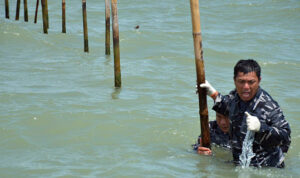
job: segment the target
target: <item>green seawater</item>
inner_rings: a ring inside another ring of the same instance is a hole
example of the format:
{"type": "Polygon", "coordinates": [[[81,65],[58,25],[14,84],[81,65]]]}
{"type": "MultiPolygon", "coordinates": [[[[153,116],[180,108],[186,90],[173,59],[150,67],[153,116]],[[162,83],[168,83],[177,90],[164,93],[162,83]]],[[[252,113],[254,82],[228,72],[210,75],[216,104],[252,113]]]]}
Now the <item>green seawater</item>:
{"type": "MultiPolygon", "coordinates": [[[[231,152],[218,148],[213,148],[214,155],[210,157],[197,155],[191,147],[200,133],[198,99],[195,93],[196,78],[190,9],[190,2],[186,0],[118,0],[118,6],[122,83],[122,88],[118,89],[114,88],[114,57],[105,55],[105,1],[87,0],[87,15],[90,53],[83,53],[82,1],[66,1],[66,34],[61,34],[61,1],[48,1],[50,27],[47,35],[43,33],[42,15],[40,5],[37,24],[33,23],[36,0],[28,1],[29,22],[24,22],[22,1],[19,21],[14,21],[16,10],[16,0],[9,0],[10,10],[10,19],[6,19],[4,1],[0,2],[0,177],[242,177],[300,177],[300,151],[300,49],[300,0],[200,0],[200,10],[206,78],[218,91],[225,94],[234,88],[233,79],[233,67],[238,60],[244,58],[252,58],[258,61],[262,69],[262,80],[261,85],[280,105],[291,127],[292,144],[285,158],[286,169],[262,168],[254,168],[242,169],[227,162],[232,159],[231,152]],[[138,24],[140,29],[134,29],[138,24]]],[[[215,120],[215,113],[209,108],[209,120],[215,120]]],[[[208,97],[208,108],[212,107],[213,102],[208,97]]]]}

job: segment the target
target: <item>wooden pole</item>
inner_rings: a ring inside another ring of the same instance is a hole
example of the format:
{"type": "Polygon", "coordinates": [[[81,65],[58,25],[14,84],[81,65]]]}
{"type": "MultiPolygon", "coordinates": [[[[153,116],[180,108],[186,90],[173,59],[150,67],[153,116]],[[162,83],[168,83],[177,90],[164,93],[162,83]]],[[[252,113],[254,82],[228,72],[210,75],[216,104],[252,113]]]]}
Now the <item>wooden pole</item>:
{"type": "Polygon", "coordinates": [[[86,0],[82,0],[82,6],[83,18],[83,22],[84,38],[84,52],[89,52],[88,41],[88,33],[87,24],[87,20],[86,5],[86,0]]]}
{"type": "Polygon", "coordinates": [[[17,0],[16,5],[16,15],[15,20],[19,20],[20,6],[20,0],[17,0]]]}
{"type": "Polygon", "coordinates": [[[66,33],[66,23],[65,8],[65,0],[62,0],[62,33],[66,33]]]}
{"type": "Polygon", "coordinates": [[[24,6],[24,21],[27,22],[28,22],[28,13],[27,0],[23,0],[24,6]]]}
{"type": "Polygon", "coordinates": [[[45,34],[47,34],[48,33],[47,22],[46,10],[45,3],[46,0],[41,0],[42,10],[43,24],[43,29],[45,34]]]}
{"type": "Polygon", "coordinates": [[[34,23],[37,23],[37,21],[38,10],[39,4],[39,0],[37,0],[36,3],[36,7],[35,14],[34,23]]]}
{"type": "Polygon", "coordinates": [[[45,10],[46,16],[47,22],[46,20],[47,25],[47,29],[49,29],[49,22],[48,9],[48,0],[45,0],[45,10]]]}
{"type": "Polygon", "coordinates": [[[47,24],[47,29],[49,29],[49,22],[48,9],[48,0],[45,0],[45,10],[47,21],[46,20],[47,24]]]}
{"type": "Polygon", "coordinates": [[[9,19],[9,1],[7,0],[5,0],[5,6],[6,18],[9,19]]]}
{"type": "Polygon", "coordinates": [[[106,29],[105,44],[105,53],[106,55],[110,55],[110,3],[109,1],[111,0],[105,0],[105,15],[106,29]]]}
{"type": "Polygon", "coordinates": [[[121,75],[120,58],[119,41],[119,30],[118,19],[117,0],[113,0],[111,1],[112,15],[112,19],[113,35],[113,39],[114,57],[114,67],[115,83],[115,87],[121,87],[121,75]]]}
{"type": "Polygon", "coordinates": [[[195,59],[197,78],[197,86],[198,92],[199,106],[200,122],[201,132],[202,142],[202,146],[210,148],[210,137],[208,120],[208,112],[207,105],[206,90],[201,88],[200,85],[201,83],[205,83],[205,74],[203,57],[202,42],[201,29],[200,22],[199,1],[197,0],[190,0],[191,13],[193,30],[194,47],[195,59]]]}

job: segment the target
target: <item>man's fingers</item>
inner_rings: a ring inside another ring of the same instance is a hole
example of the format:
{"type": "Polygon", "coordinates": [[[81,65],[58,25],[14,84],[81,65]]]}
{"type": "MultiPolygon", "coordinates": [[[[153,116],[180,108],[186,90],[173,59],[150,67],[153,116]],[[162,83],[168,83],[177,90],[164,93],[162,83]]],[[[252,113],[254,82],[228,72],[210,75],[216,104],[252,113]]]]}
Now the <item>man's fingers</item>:
{"type": "Polygon", "coordinates": [[[199,87],[203,88],[207,88],[209,86],[205,83],[203,83],[199,85],[201,86],[199,87]]]}
{"type": "Polygon", "coordinates": [[[203,147],[198,147],[198,151],[211,151],[209,148],[203,147]]]}
{"type": "Polygon", "coordinates": [[[210,151],[199,151],[198,149],[198,154],[205,155],[212,155],[212,152],[210,151]]]}

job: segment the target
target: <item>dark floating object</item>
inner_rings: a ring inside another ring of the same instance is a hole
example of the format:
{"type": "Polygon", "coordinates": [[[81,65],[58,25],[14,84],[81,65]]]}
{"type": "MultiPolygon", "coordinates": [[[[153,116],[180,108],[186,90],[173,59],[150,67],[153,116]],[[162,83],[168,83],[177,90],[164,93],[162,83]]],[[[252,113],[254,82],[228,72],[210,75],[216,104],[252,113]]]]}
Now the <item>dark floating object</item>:
{"type": "Polygon", "coordinates": [[[134,27],[136,28],[134,29],[139,29],[139,25],[138,25],[134,27]]]}

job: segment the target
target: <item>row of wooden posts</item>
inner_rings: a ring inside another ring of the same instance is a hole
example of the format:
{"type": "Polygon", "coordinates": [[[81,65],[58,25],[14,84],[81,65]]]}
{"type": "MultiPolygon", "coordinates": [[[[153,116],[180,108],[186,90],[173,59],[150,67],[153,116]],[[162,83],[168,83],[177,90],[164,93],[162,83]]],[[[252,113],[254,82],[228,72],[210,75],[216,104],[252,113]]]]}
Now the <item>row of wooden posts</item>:
{"type": "MultiPolygon", "coordinates": [[[[113,41],[114,65],[114,69],[115,87],[121,87],[121,74],[120,57],[119,36],[118,13],[117,4],[117,0],[105,0],[105,26],[106,30],[105,39],[105,54],[110,56],[110,9],[111,7],[112,19],[113,41]]],[[[37,0],[36,3],[35,15],[34,19],[34,23],[37,23],[37,18],[39,3],[41,1],[42,10],[43,28],[43,32],[47,35],[49,27],[48,4],[47,0],[37,0]]],[[[89,52],[88,39],[87,13],[86,10],[86,0],[82,0],[82,12],[83,18],[84,48],[84,52],[89,52]]],[[[65,0],[62,0],[62,33],[66,33],[66,4],[65,0]]],[[[28,23],[28,15],[27,0],[23,0],[24,8],[24,21],[28,23]]],[[[19,17],[21,0],[17,0],[16,9],[16,13],[15,20],[19,20],[19,17]]],[[[9,0],[5,0],[5,17],[9,19],[9,0]]]]}
{"type": "MultiPolygon", "coordinates": [[[[203,55],[202,44],[202,39],[200,22],[199,1],[197,0],[190,0],[191,13],[193,30],[194,49],[197,78],[197,86],[199,102],[200,126],[201,129],[202,145],[206,147],[210,147],[210,137],[208,123],[208,115],[206,94],[206,90],[201,88],[200,84],[205,82],[205,76],[203,55]]],[[[117,0],[111,0],[112,19],[113,35],[114,59],[115,83],[115,87],[121,87],[120,57],[119,44],[119,29],[118,25],[117,4],[117,0]]],[[[105,0],[105,16],[106,30],[105,51],[106,55],[110,55],[110,5],[109,0],[105,0]]],[[[88,53],[88,35],[87,31],[86,8],[86,0],[82,0],[83,21],[84,37],[84,51],[88,53]]],[[[47,33],[47,29],[49,28],[48,5],[47,0],[41,0],[42,4],[43,22],[44,33],[47,33]]],[[[62,0],[62,32],[66,34],[65,17],[65,0],[62,0]]],[[[28,22],[27,0],[23,0],[24,4],[24,21],[28,22]]],[[[6,18],[9,18],[9,4],[8,0],[5,0],[6,18]]],[[[20,19],[19,18],[20,0],[17,0],[16,20],[20,19]]],[[[35,19],[35,24],[36,22],[38,7],[39,0],[37,0],[36,6],[35,19]]]]}

